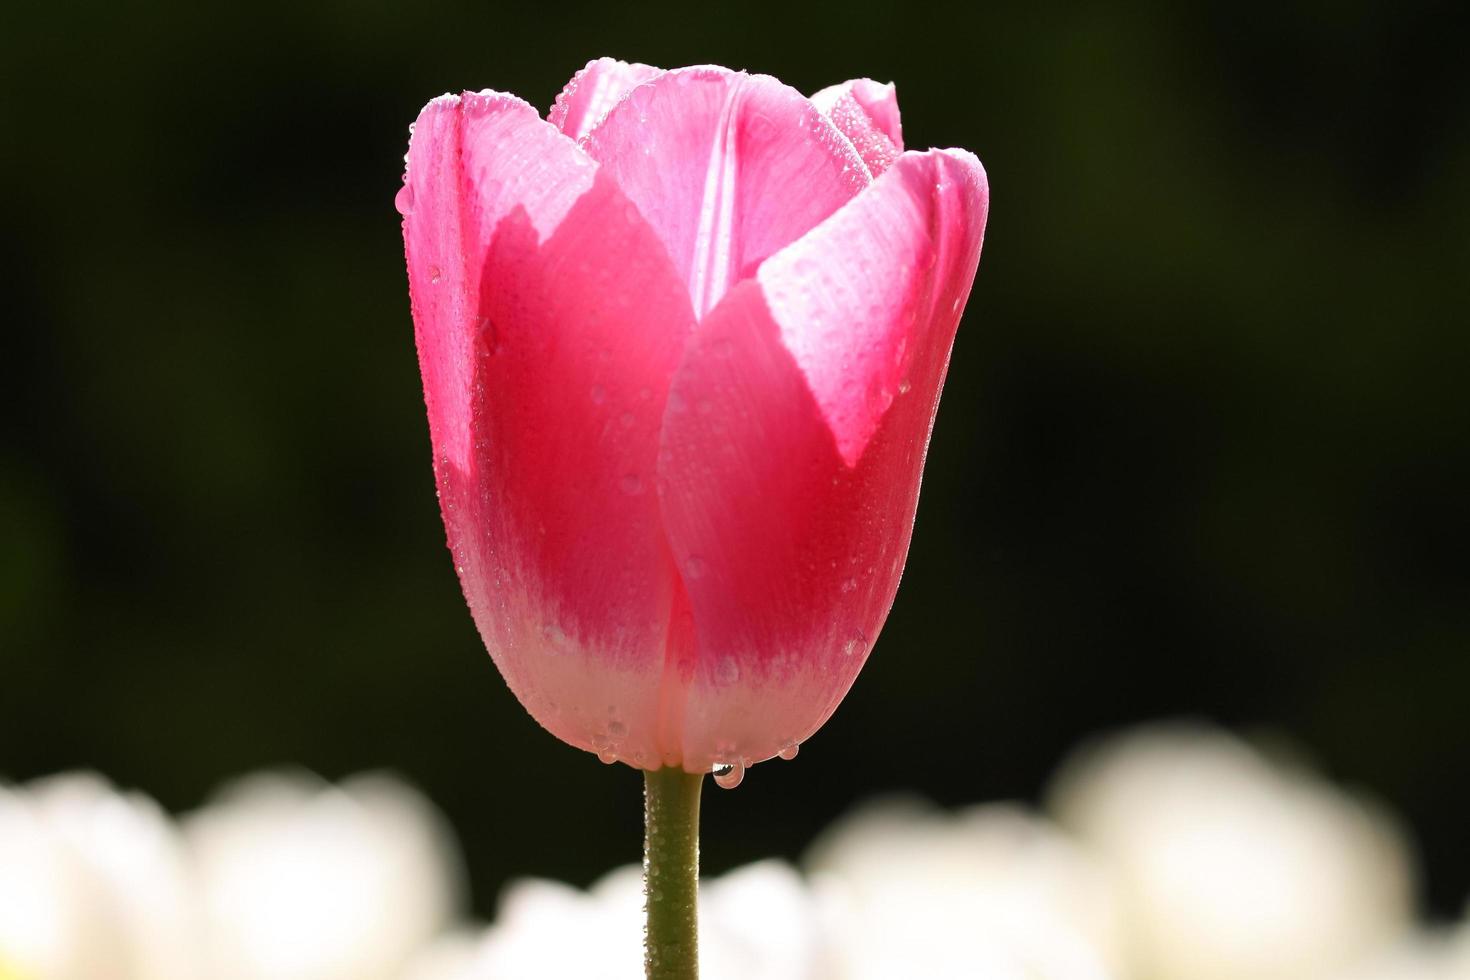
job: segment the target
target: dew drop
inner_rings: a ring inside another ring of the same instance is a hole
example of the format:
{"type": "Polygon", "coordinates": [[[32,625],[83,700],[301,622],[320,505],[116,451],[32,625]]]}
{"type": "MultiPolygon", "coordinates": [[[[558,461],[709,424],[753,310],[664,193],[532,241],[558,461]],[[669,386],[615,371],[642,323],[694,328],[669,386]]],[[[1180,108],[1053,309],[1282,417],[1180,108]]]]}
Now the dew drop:
{"type": "Polygon", "coordinates": [[[853,656],[860,655],[866,651],[867,645],[867,638],[860,632],[856,632],[843,644],[843,654],[846,656],[853,656]]]}
{"type": "Polygon", "coordinates": [[[616,739],[620,739],[626,736],[627,732],[627,728],[625,724],[617,720],[613,720],[608,723],[607,729],[609,737],[616,739]]]}
{"type": "Polygon", "coordinates": [[[493,354],[497,352],[498,340],[495,326],[488,316],[479,316],[476,321],[476,328],[481,346],[481,350],[493,354]]]}
{"type": "Polygon", "coordinates": [[[901,395],[906,394],[911,390],[912,386],[909,379],[905,378],[900,381],[897,386],[897,392],[901,395]]]}
{"type": "Polygon", "coordinates": [[[616,762],[618,757],[615,751],[611,747],[602,749],[597,752],[597,757],[602,763],[610,765],[616,762]]]}
{"type": "Polygon", "coordinates": [[[733,789],[740,785],[745,773],[745,766],[743,761],[738,760],[730,763],[716,763],[712,770],[715,783],[722,789],[733,789]]]}
{"type": "Polygon", "coordinates": [[[406,217],[412,213],[414,201],[414,192],[411,184],[405,183],[396,194],[394,202],[396,210],[402,215],[406,217]]]}
{"type": "Polygon", "coordinates": [[[623,476],[620,481],[619,485],[621,490],[624,494],[632,496],[640,494],[643,488],[642,479],[636,474],[629,473],[623,476]]]}
{"type": "Polygon", "coordinates": [[[606,401],[607,393],[603,386],[597,385],[592,388],[590,392],[591,401],[595,404],[601,405],[606,401]]]}
{"type": "Polygon", "coordinates": [[[432,265],[428,267],[428,273],[430,284],[437,284],[441,278],[441,269],[436,265],[432,265]]]}
{"type": "Polygon", "coordinates": [[[856,590],[857,586],[857,582],[855,578],[849,577],[842,582],[840,588],[841,592],[844,594],[850,593],[856,590]]]}
{"type": "Polygon", "coordinates": [[[778,757],[786,761],[790,761],[796,758],[800,747],[798,743],[794,741],[790,741],[782,745],[778,752],[778,757]]]}
{"type": "Polygon", "coordinates": [[[686,572],[691,579],[698,579],[703,577],[707,572],[707,564],[702,557],[695,555],[689,557],[686,566],[686,572]]]}

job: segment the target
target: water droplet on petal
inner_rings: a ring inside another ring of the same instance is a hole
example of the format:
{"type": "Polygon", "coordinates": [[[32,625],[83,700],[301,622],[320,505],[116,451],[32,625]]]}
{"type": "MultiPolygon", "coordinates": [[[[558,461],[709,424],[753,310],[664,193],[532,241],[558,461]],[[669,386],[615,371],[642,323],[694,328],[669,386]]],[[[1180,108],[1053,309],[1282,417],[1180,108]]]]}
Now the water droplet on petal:
{"type": "Polygon", "coordinates": [[[843,644],[843,654],[846,656],[856,656],[861,655],[867,650],[867,640],[864,634],[860,632],[856,632],[843,644]]]}
{"type": "Polygon", "coordinates": [[[614,739],[620,739],[626,736],[627,732],[627,728],[625,724],[617,720],[613,720],[608,723],[608,735],[614,739]]]}
{"type": "Polygon", "coordinates": [[[782,745],[778,752],[778,757],[785,761],[789,761],[796,758],[800,747],[798,743],[794,741],[790,741],[782,745]]]}
{"type": "Polygon", "coordinates": [[[406,217],[412,213],[414,201],[414,193],[412,185],[406,182],[395,195],[394,205],[397,211],[402,215],[406,217]]]}
{"type": "Polygon", "coordinates": [[[590,397],[592,402],[599,405],[605,402],[607,395],[606,391],[602,386],[598,385],[592,388],[590,392],[590,397]]]}
{"type": "Polygon", "coordinates": [[[440,268],[436,265],[432,265],[427,268],[430,284],[436,284],[440,281],[442,273],[440,268]]]}
{"type": "Polygon", "coordinates": [[[636,474],[626,474],[621,478],[619,486],[623,493],[631,496],[640,494],[643,488],[642,479],[636,474]]]}
{"type": "Polygon", "coordinates": [[[616,762],[618,757],[615,751],[611,747],[602,749],[597,752],[597,757],[602,763],[610,765],[616,762]]]}
{"type": "Polygon", "coordinates": [[[840,591],[845,594],[855,591],[857,587],[857,581],[853,578],[846,578],[841,584],[840,591]]]}
{"type": "Polygon", "coordinates": [[[911,390],[912,385],[909,379],[905,378],[900,381],[897,386],[897,392],[901,395],[906,394],[911,390]]]}
{"type": "Polygon", "coordinates": [[[702,557],[696,555],[689,557],[686,567],[686,572],[691,579],[698,579],[703,577],[707,571],[707,565],[702,557]]]}
{"type": "Polygon", "coordinates": [[[725,789],[734,789],[742,782],[745,772],[745,766],[743,761],[737,760],[729,763],[716,763],[712,770],[714,780],[719,787],[725,789]]]}

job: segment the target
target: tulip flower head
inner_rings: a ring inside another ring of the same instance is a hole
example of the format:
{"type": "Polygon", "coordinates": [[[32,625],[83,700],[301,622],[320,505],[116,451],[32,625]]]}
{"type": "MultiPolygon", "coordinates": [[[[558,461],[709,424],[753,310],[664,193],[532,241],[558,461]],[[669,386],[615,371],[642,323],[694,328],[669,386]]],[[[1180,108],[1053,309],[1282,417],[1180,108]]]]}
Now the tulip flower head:
{"type": "Polygon", "coordinates": [[[925,451],[955,332],[978,263],[989,195],[982,165],[966,150],[905,151],[894,87],[860,79],[806,97],[771,77],[706,66],[667,71],[602,58],[576,74],[545,118],[518,97],[489,91],[442,96],[425,107],[413,128],[400,196],[412,303],[441,507],[457,572],[481,637],[513,692],[541,725],[572,745],[639,768],[728,766],[732,783],[747,764],[794,752],[831,714],[859,673],[893,601],[909,543],[925,451]]]}

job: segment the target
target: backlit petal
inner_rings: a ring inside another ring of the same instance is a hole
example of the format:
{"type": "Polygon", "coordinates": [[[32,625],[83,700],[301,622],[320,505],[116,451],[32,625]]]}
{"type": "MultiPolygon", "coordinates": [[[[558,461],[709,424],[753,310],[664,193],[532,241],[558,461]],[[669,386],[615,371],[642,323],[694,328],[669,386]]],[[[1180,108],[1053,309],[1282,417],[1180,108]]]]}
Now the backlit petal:
{"type": "Polygon", "coordinates": [[[484,641],[513,691],[543,726],[574,745],[644,765],[659,765],[662,685],[669,633],[683,595],[667,553],[655,488],[657,441],[668,385],[693,320],[685,288],[648,223],[607,176],[572,141],[516,98],[489,93],[437,100],[422,114],[410,145],[405,227],[415,319],[443,514],[462,585],[484,641]]]}
{"type": "Polygon", "coordinates": [[[852,143],[875,178],[886,170],[904,149],[895,85],[878,83],[869,79],[856,79],[824,89],[813,95],[811,100],[852,143]]]}
{"type": "Polygon", "coordinates": [[[703,67],[668,72],[630,91],[586,138],[584,145],[654,226],[687,285],[697,317],[705,314],[734,285],[753,274],[759,263],[809,230],[868,185],[869,173],[849,141],[802,95],[771,77],[703,67]]]}
{"type": "Polygon", "coordinates": [[[958,150],[903,155],[872,187],[742,283],[700,324],[674,379],[663,430],[658,482],[669,538],[693,607],[697,658],[684,717],[684,766],[688,769],[739,758],[757,762],[810,735],[829,716],[856,676],[891,606],[908,547],[924,455],[955,331],[978,261],[988,197],[984,173],[975,157],[958,150]]]}
{"type": "Polygon", "coordinates": [[[571,79],[557,98],[548,115],[548,121],[574,140],[583,138],[613,107],[632,88],[661,74],[662,70],[648,65],[624,62],[606,57],[591,61],[571,79]]]}

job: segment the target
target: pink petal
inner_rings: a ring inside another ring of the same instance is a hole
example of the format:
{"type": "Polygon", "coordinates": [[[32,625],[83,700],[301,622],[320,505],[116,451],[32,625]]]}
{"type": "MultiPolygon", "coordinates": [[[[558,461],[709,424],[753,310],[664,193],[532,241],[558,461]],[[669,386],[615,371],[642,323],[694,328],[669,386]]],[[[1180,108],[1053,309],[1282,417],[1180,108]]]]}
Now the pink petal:
{"type": "Polygon", "coordinates": [[[904,149],[896,90],[892,84],[881,84],[869,79],[857,79],[823,89],[812,96],[812,102],[852,143],[875,178],[888,168],[904,149]]]}
{"type": "Polygon", "coordinates": [[[686,601],[668,555],[655,488],[658,434],[670,379],[694,320],[684,287],[653,232],[628,200],[569,139],[514,97],[490,93],[437,100],[422,113],[412,138],[403,210],[412,299],[443,515],[462,586],[484,641],[512,690],[538,721],[567,742],[643,765],[658,765],[679,724],[676,712],[665,720],[664,666],[686,601]]]}
{"type": "Polygon", "coordinates": [[[696,662],[684,719],[683,759],[686,770],[733,759],[761,760],[810,735],[830,715],[855,678],[891,606],[907,551],[926,446],[956,327],[978,262],[988,197],[985,175],[975,158],[961,150],[903,155],[870,189],[762,267],[756,279],[739,284],[696,330],[671,388],[659,463],[659,488],[670,541],[692,604],[697,641],[696,662]]]}
{"type": "Polygon", "coordinates": [[[624,62],[610,58],[600,58],[590,62],[571,79],[557,98],[548,115],[548,121],[574,140],[583,138],[630,89],[661,74],[663,70],[642,64],[624,62]]]}
{"type": "Polygon", "coordinates": [[[762,260],[801,236],[868,184],[868,172],[849,142],[801,94],[770,77],[705,67],[671,71],[630,91],[583,142],[588,153],[599,161],[655,228],[688,286],[697,317],[712,308],[732,285],[751,275],[762,260]]]}

